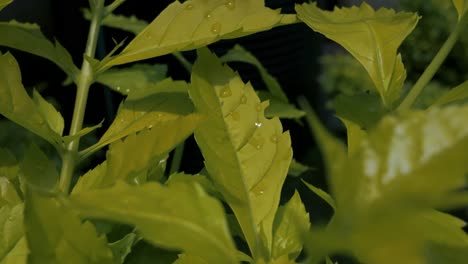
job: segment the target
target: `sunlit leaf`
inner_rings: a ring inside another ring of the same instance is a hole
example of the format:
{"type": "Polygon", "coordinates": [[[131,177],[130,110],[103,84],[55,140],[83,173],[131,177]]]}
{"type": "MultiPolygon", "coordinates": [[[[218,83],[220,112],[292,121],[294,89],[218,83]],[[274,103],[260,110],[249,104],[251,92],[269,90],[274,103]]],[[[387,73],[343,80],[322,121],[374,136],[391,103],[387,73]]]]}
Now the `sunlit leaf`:
{"type": "Polygon", "coordinates": [[[10,53],[0,55],[0,113],[9,119],[35,133],[51,143],[58,145],[61,141],[60,137],[48,124],[38,107],[26,92],[22,84],[21,79],[20,70],[17,62],[10,53]]]}
{"type": "MultiPolygon", "coordinates": [[[[148,22],[139,19],[135,16],[130,16],[128,17],[123,15],[109,14],[102,20],[102,25],[105,26],[119,29],[130,32],[136,34],[140,33],[147,25],[148,27],[148,22]]],[[[91,20],[92,15],[89,9],[82,9],[84,16],[87,20],[91,20]]]]}
{"type": "Polygon", "coordinates": [[[97,82],[101,83],[122,94],[126,95],[137,90],[147,90],[154,86],[159,82],[166,78],[167,70],[167,65],[159,64],[149,65],[151,64],[136,64],[127,68],[111,69],[97,76],[97,82]]]}
{"type": "Polygon", "coordinates": [[[325,201],[331,207],[335,210],[336,210],[336,203],[334,199],[328,193],[321,189],[310,184],[303,180],[302,180],[303,182],[308,188],[310,190],[325,201]]]}
{"type": "Polygon", "coordinates": [[[304,233],[308,232],[310,225],[309,215],[306,211],[304,206],[298,193],[296,191],[291,199],[283,206],[278,209],[274,224],[274,231],[272,253],[273,258],[278,258],[284,255],[288,256],[290,260],[295,260],[299,255],[302,250],[304,233]]]}
{"type": "Polygon", "coordinates": [[[86,264],[97,263],[102,264],[106,263],[113,264],[114,262],[112,253],[108,246],[105,237],[98,237],[94,226],[88,221],[83,222],[72,212],[70,208],[64,207],[56,198],[43,196],[32,192],[27,192],[26,196],[25,211],[25,225],[26,235],[30,251],[28,258],[28,263],[81,263],[86,264]]]}
{"type": "Polygon", "coordinates": [[[19,169],[19,165],[16,159],[16,158],[8,149],[0,148],[0,177],[4,177],[10,180],[14,179],[18,175],[19,169]]]}
{"type": "Polygon", "coordinates": [[[463,18],[466,13],[466,12],[468,9],[468,1],[466,0],[452,0],[453,3],[457,11],[459,19],[460,21],[463,18]]]}
{"type": "Polygon", "coordinates": [[[362,141],[366,136],[367,135],[365,130],[359,125],[352,121],[348,120],[344,118],[340,118],[340,119],[344,124],[346,128],[347,140],[348,155],[350,156],[355,154],[359,149],[362,141]]]}
{"type": "Polygon", "coordinates": [[[0,264],[27,264],[27,255],[29,254],[29,250],[27,244],[26,238],[23,236],[14,246],[8,253],[8,254],[4,256],[4,258],[0,260],[0,264]]]}
{"type": "Polygon", "coordinates": [[[59,175],[56,166],[39,147],[32,143],[28,148],[25,153],[24,157],[20,164],[22,173],[27,183],[32,184],[36,188],[47,190],[53,190],[57,185],[59,179],[59,175]]]}
{"type": "Polygon", "coordinates": [[[149,183],[139,186],[131,186],[120,183],[111,188],[83,193],[72,197],[72,203],[83,215],[88,217],[99,218],[121,222],[135,226],[142,237],[156,245],[171,249],[180,249],[188,254],[197,256],[209,263],[236,263],[235,248],[228,231],[223,209],[220,203],[206,194],[201,187],[196,184],[191,184],[178,182],[167,186],[156,183],[149,183]]]}
{"type": "Polygon", "coordinates": [[[200,116],[196,114],[191,114],[180,118],[164,122],[160,122],[157,126],[142,131],[137,134],[132,134],[122,141],[118,141],[111,145],[107,155],[107,174],[103,177],[101,185],[106,186],[111,185],[120,179],[136,184],[144,183],[147,179],[149,170],[153,164],[161,162],[171,150],[188,137],[195,129],[200,121],[200,116]]]}
{"type": "Polygon", "coordinates": [[[459,101],[460,102],[465,102],[468,98],[468,81],[465,81],[465,82],[453,88],[437,99],[436,101],[431,107],[444,105],[459,101]]]}
{"type": "Polygon", "coordinates": [[[204,191],[213,196],[221,200],[222,198],[211,180],[204,175],[199,174],[195,175],[190,175],[183,173],[177,173],[170,175],[170,176],[166,182],[166,184],[170,184],[176,182],[196,183],[201,186],[203,187],[204,191]]]}
{"type": "Polygon", "coordinates": [[[143,91],[136,91],[129,96],[119,108],[118,112],[112,124],[97,143],[85,151],[84,155],[97,150],[113,142],[129,135],[148,128],[155,128],[167,121],[173,121],[183,117],[193,112],[193,106],[187,94],[188,84],[182,81],[174,81],[171,79],[166,79],[150,89],[143,91]]]}
{"type": "Polygon", "coordinates": [[[118,55],[103,65],[104,68],[116,65],[150,58],[167,54],[177,51],[189,50],[205,46],[219,40],[243,36],[270,29],[272,27],[296,22],[296,15],[281,15],[278,10],[274,10],[264,7],[263,1],[255,0],[235,1],[215,0],[211,1],[199,0],[190,0],[183,3],[176,1],[171,4],[153,21],[129,43],[127,47],[118,55]]]}
{"type": "Polygon", "coordinates": [[[37,108],[39,112],[46,121],[50,128],[56,133],[61,136],[63,134],[64,126],[64,120],[61,114],[55,109],[53,105],[48,102],[35,90],[33,92],[33,99],[37,106],[37,108]]]}
{"type": "Polygon", "coordinates": [[[381,96],[384,105],[389,106],[399,97],[406,74],[404,68],[400,55],[397,55],[397,50],[405,38],[409,35],[416,25],[419,18],[417,14],[402,12],[396,13],[392,10],[384,8],[374,11],[370,5],[364,1],[360,7],[342,8],[335,8],[333,12],[322,10],[318,8],[316,4],[305,4],[296,6],[298,17],[314,30],[324,35],[328,38],[340,44],[346,49],[362,64],[369,74],[381,96]]]}
{"type": "Polygon", "coordinates": [[[280,101],[284,103],[288,103],[288,99],[286,95],[282,89],[281,86],[275,77],[273,77],[255,56],[241,46],[240,45],[236,45],[220,58],[221,61],[226,62],[242,62],[251,64],[255,66],[258,70],[266,86],[272,95],[280,101]]]}
{"type": "Polygon", "coordinates": [[[106,175],[107,171],[107,162],[105,161],[97,166],[93,169],[89,171],[79,178],[72,191],[72,195],[77,194],[91,190],[100,188],[103,180],[106,175]]]}
{"type": "Polygon", "coordinates": [[[0,11],[5,7],[14,1],[12,0],[0,0],[0,11]]]}
{"type": "Polygon", "coordinates": [[[279,119],[265,119],[263,111],[268,104],[261,103],[250,83],[244,84],[238,75],[227,66],[223,66],[217,58],[205,48],[198,53],[199,58],[194,65],[191,79],[192,83],[189,93],[197,109],[207,119],[195,130],[195,138],[205,159],[205,166],[210,176],[236,215],[253,255],[255,259],[262,249],[271,250],[273,221],[279,202],[281,188],[285,179],[292,156],[290,137],[288,131],[284,133],[279,119]]]}
{"type": "Polygon", "coordinates": [[[261,100],[269,100],[269,106],[265,110],[265,116],[269,118],[276,117],[280,118],[297,119],[302,117],[306,114],[304,112],[298,109],[292,104],[283,101],[277,98],[270,93],[265,91],[258,91],[257,93],[261,100]]]}
{"type": "Polygon", "coordinates": [[[58,41],[52,42],[43,35],[38,25],[37,24],[21,23],[14,21],[8,22],[0,22],[0,35],[3,36],[0,40],[0,46],[4,46],[27,52],[44,58],[53,62],[58,66],[70,77],[74,80],[79,70],[74,64],[71,56],[68,52],[58,41]]]}

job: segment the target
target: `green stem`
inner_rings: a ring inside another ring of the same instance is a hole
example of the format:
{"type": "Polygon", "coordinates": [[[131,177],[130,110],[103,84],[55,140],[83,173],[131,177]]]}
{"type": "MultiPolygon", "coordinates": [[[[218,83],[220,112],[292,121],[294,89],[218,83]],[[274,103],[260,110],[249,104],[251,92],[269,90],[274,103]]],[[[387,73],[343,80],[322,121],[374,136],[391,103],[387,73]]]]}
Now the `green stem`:
{"type": "Polygon", "coordinates": [[[406,97],[396,110],[399,111],[405,111],[409,109],[423,90],[431,80],[442,64],[450,52],[457,41],[461,32],[464,28],[465,23],[459,21],[449,37],[440,49],[432,61],[426,69],[412,88],[406,97]]]}
{"type": "MultiPolygon", "coordinates": [[[[77,91],[72,121],[69,135],[72,136],[79,132],[82,128],[90,85],[93,83],[93,70],[89,62],[84,58],[81,70],[77,83],[77,91]]],[[[80,138],[77,138],[69,143],[66,147],[66,150],[62,158],[62,165],[59,186],[60,190],[65,193],[68,193],[78,157],[78,151],[80,138]]],[[[94,57],[96,49],[98,36],[102,18],[103,16],[104,0],[97,0],[96,7],[93,11],[86,47],[85,56],[92,58],[94,57]]]]}
{"type": "Polygon", "coordinates": [[[105,15],[112,13],[115,9],[125,2],[127,0],[116,0],[114,1],[105,8],[106,13],[105,15]]]}
{"type": "Polygon", "coordinates": [[[191,73],[192,65],[181,53],[182,52],[175,52],[171,54],[182,64],[182,65],[187,71],[189,74],[191,73]]]}

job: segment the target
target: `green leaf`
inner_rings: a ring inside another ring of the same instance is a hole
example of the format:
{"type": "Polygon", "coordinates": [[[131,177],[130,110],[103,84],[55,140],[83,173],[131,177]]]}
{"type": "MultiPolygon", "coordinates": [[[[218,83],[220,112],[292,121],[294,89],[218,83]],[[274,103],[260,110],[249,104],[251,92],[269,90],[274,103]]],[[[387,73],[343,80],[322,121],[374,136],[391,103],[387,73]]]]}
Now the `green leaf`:
{"type": "Polygon", "coordinates": [[[302,250],[304,233],[308,232],[310,227],[309,215],[306,211],[304,206],[298,193],[296,191],[291,199],[283,206],[280,207],[275,218],[272,254],[273,258],[278,258],[286,254],[290,260],[295,260],[302,250]]]}
{"type": "Polygon", "coordinates": [[[12,0],[0,0],[0,11],[5,7],[14,1],[12,0]]]}
{"type": "Polygon", "coordinates": [[[61,114],[55,109],[53,105],[48,102],[35,90],[33,92],[33,99],[37,106],[38,110],[49,126],[54,132],[61,136],[63,134],[64,126],[64,120],[61,114]]]}
{"type": "Polygon", "coordinates": [[[71,56],[65,48],[57,41],[53,43],[42,34],[38,25],[37,24],[21,23],[14,21],[8,22],[0,22],[0,35],[5,37],[0,38],[0,46],[5,46],[23,51],[42,57],[51,61],[61,68],[68,76],[75,80],[79,70],[74,64],[71,56]]]}
{"type": "Polygon", "coordinates": [[[177,173],[170,175],[170,176],[166,182],[166,184],[171,184],[175,182],[197,183],[199,185],[203,187],[204,191],[222,201],[222,197],[219,193],[211,180],[204,175],[196,174],[198,175],[191,175],[183,173],[177,173]]]}
{"type": "Polygon", "coordinates": [[[93,169],[89,171],[79,178],[72,191],[72,195],[78,194],[84,192],[91,190],[98,189],[100,188],[103,180],[106,176],[107,170],[107,163],[105,160],[104,162],[100,164],[93,169]]]}
{"type": "Polygon", "coordinates": [[[137,90],[148,90],[155,86],[159,82],[166,78],[167,72],[167,65],[159,64],[149,65],[151,64],[135,64],[130,67],[117,69],[111,69],[97,76],[97,82],[101,83],[122,94],[126,95],[137,90]]]}
{"type": "Polygon", "coordinates": [[[276,78],[272,76],[256,57],[240,45],[236,45],[231,49],[224,55],[220,59],[221,61],[226,62],[242,62],[251,64],[255,66],[258,70],[267,88],[273,97],[277,98],[280,102],[284,103],[288,103],[288,99],[276,78]]]}
{"type": "Polygon", "coordinates": [[[302,175],[305,172],[313,169],[313,168],[303,164],[294,159],[292,159],[291,163],[288,170],[288,175],[294,177],[298,177],[302,175]]]}
{"type": "Polygon", "coordinates": [[[312,185],[303,180],[302,181],[308,188],[310,190],[314,193],[321,198],[335,210],[336,210],[336,203],[334,199],[328,193],[323,190],[312,185]]]}
{"type": "Polygon", "coordinates": [[[180,249],[188,254],[197,256],[209,263],[236,263],[236,250],[230,236],[224,214],[224,210],[219,202],[209,196],[196,184],[191,184],[178,182],[167,186],[156,183],[149,183],[139,186],[130,186],[122,183],[106,189],[83,193],[72,197],[71,202],[85,217],[100,218],[121,222],[135,226],[142,237],[156,245],[171,249],[180,249]]]}
{"type": "Polygon", "coordinates": [[[417,14],[402,12],[396,13],[392,10],[384,8],[374,11],[371,6],[364,2],[360,7],[342,8],[335,8],[333,12],[320,10],[315,4],[305,4],[296,6],[296,10],[299,18],[305,22],[309,27],[341,45],[347,50],[362,64],[369,74],[382,98],[384,105],[391,106],[394,101],[399,98],[402,86],[406,75],[400,55],[397,55],[397,50],[405,38],[409,35],[416,25],[419,18],[417,14]]]}
{"type": "Polygon", "coordinates": [[[466,0],[452,0],[453,4],[455,7],[457,11],[458,15],[458,20],[460,21],[464,16],[468,9],[468,1],[466,0]]]}
{"type": "Polygon", "coordinates": [[[341,117],[340,119],[344,124],[346,128],[347,134],[347,139],[348,155],[350,156],[357,152],[359,150],[362,140],[367,137],[367,134],[365,130],[359,125],[353,122],[341,117]]]}
{"type": "Polygon", "coordinates": [[[335,97],[334,104],[337,116],[341,119],[345,119],[350,121],[358,125],[365,130],[371,128],[388,112],[377,95],[364,93],[358,93],[360,94],[349,95],[341,94],[335,97]]]}
{"type": "Polygon", "coordinates": [[[21,203],[22,202],[18,195],[16,190],[14,186],[11,182],[11,181],[4,177],[0,177],[0,209],[4,206],[14,206],[21,203]]]}
{"type": "Polygon", "coordinates": [[[195,130],[195,138],[205,159],[205,166],[211,178],[235,214],[241,226],[255,260],[262,254],[268,254],[271,249],[273,220],[279,203],[280,193],[292,156],[290,136],[288,132],[284,132],[279,119],[266,119],[263,112],[268,103],[261,103],[250,83],[244,84],[239,76],[228,67],[222,65],[218,59],[205,48],[198,52],[199,57],[193,67],[192,78],[192,86],[189,93],[197,109],[207,119],[195,130]]]}
{"type": "Polygon", "coordinates": [[[265,109],[265,116],[269,118],[276,117],[281,118],[298,119],[304,116],[305,114],[304,112],[298,109],[292,104],[283,101],[279,99],[272,94],[268,92],[264,91],[258,91],[257,93],[261,100],[268,100],[270,105],[265,109]]]}
{"type": "Polygon", "coordinates": [[[181,254],[177,257],[179,258],[172,264],[210,264],[201,258],[193,255],[181,254]]]}
{"type": "Polygon", "coordinates": [[[161,162],[165,162],[165,158],[169,152],[190,135],[195,129],[200,121],[200,116],[196,114],[191,114],[173,120],[159,123],[151,129],[147,129],[135,134],[128,136],[125,140],[117,142],[111,145],[107,155],[108,166],[106,175],[102,178],[101,186],[107,186],[111,185],[120,179],[135,184],[139,184],[145,182],[148,176],[149,170],[153,165],[161,162]]]}
{"type": "Polygon", "coordinates": [[[234,1],[216,0],[212,1],[198,0],[193,0],[182,3],[176,1],[171,4],[153,21],[129,43],[121,53],[106,63],[101,67],[106,68],[116,65],[156,57],[174,52],[194,49],[208,45],[221,39],[234,38],[251,34],[277,26],[296,22],[296,15],[281,15],[278,10],[274,10],[264,7],[263,1],[256,0],[234,1]]]}
{"type": "Polygon", "coordinates": [[[23,236],[15,245],[4,258],[0,260],[0,264],[27,264],[27,256],[29,253],[29,251],[25,237],[23,236]]]}
{"type": "MultiPolygon", "coordinates": [[[[103,26],[120,29],[135,34],[135,35],[141,32],[144,28],[148,26],[148,24],[146,21],[138,19],[136,16],[132,16],[128,17],[127,16],[112,14],[113,13],[106,15],[102,22],[103,26]]],[[[83,9],[82,11],[84,16],[87,20],[91,20],[91,13],[89,9],[83,9]]]]}
{"type": "Polygon", "coordinates": [[[99,128],[102,126],[103,120],[102,122],[94,126],[90,127],[86,127],[77,132],[76,134],[62,137],[64,146],[65,145],[67,145],[72,141],[78,138],[84,137],[84,136],[89,134],[98,128],[99,128]]]}
{"type": "Polygon", "coordinates": [[[444,105],[460,101],[461,102],[465,102],[468,97],[468,81],[465,81],[465,82],[450,90],[436,100],[431,107],[444,105]]]}
{"type": "Polygon", "coordinates": [[[118,263],[124,263],[126,257],[131,253],[133,245],[138,241],[137,235],[133,233],[129,233],[121,239],[119,240],[109,244],[109,246],[113,253],[113,255],[118,261],[118,263]]]}
{"type": "Polygon", "coordinates": [[[81,263],[85,264],[97,263],[102,264],[106,263],[113,264],[114,260],[111,251],[107,245],[106,237],[98,237],[94,226],[88,221],[83,222],[72,212],[70,208],[63,206],[56,198],[43,196],[33,192],[26,192],[25,215],[25,224],[26,236],[30,251],[28,258],[28,263],[81,263]]]}
{"type": "Polygon", "coordinates": [[[16,158],[8,149],[0,148],[0,177],[4,177],[10,180],[11,180],[17,177],[19,170],[19,165],[16,159],[16,158]]]}
{"type": "Polygon", "coordinates": [[[49,142],[58,146],[61,141],[60,137],[48,124],[38,107],[26,92],[21,82],[20,70],[16,60],[14,58],[10,53],[0,55],[0,113],[9,119],[43,138],[49,142]]]}
{"type": "Polygon", "coordinates": [[[37,146],[32,142],[26,151],[23,159],[21,162],[20,166],[25,180],[35,188],[46,190],[53,190],[57,187],[59,176],[56,166],[53,161],[49,159],[45,153],[37,146]]]}
{"type": "Polygon", "coordinates": [[[136,91],[128,96],[124,103],[120,106],[117,114],[112,124],[97,143],[82,153],[86,156],[95,151],[109,144],[129,135],[151,127],[155,129],[160,125],[164,125],[165,122],[176,120],[188,115],[193,112],[193,106],[187,94],[188,84],[183,81],[174,81],[171,79],[166,79],[149,90],[143,91],[136,91]]]}
{"type": "Polygon", "coordinates": [[[11,183],[5,178],[1,177],[0,180],[0,263],[8,263],[8,259],[13,257],[14,251],[23,236],[23,204],[11,183]]]}

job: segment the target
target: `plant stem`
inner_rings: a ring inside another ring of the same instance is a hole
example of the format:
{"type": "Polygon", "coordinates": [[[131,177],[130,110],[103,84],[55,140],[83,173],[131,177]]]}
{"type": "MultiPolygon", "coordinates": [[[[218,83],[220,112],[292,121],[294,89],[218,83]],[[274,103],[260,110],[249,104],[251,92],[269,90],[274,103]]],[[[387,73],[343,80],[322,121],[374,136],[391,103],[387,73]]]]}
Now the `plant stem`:
{"type": "Polygon", "coordinates": [[[187,71],[189,74],[189,75],[191,74],[192,64],[183,56],[181,52],[175,52],[171,54],[182,64],[182,65],[187,71]]]}
{"type": "Polygon", "coordinates": [[[465,22],[464,24],[461,19],[457,24],[455,28],[450,35],[426,69],[417,81],[401,104],[398,106],[397,111],[405,111],[409,109],[415,101],[418,96],[431,80],[442,64],[452,49],[458,39],[461,32],[464,28],[465,22]]]}
{"type": "Polygon", "coordinates": [[[104,15],[106,15],[113,12],[114,10],[126,1],[127,0],[114,0],[112,3],[105,8],[106,10],[106,14],[104,15]]]}
{"type": "MultiPolygon", "coordinates": [[[[89,62],[84,58],[81,70],[77,83],[77,92],[71,126],[69,135],[72,136],[79,132],[82,128],[90,85],[93,83],[93,70],[89,62]]],[[[66,146],[66,150],[62,158],[62,165],[59,186],[60,190],[65,193],[69,192],[71,181],[77,161],[79,144],[80,138],[76,138],[66,146]]],[[[85,56],[93,58],[95,54],[99,32],[103,15],[104,0],[97,0],[96,7],[93,11],[85,52],[85,56]]]]}

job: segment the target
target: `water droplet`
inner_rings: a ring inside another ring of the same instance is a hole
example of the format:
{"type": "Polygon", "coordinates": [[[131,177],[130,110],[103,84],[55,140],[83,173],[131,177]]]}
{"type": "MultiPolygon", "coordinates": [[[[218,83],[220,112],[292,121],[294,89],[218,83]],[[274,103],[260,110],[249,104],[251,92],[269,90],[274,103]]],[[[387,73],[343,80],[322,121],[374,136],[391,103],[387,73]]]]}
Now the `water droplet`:
{"type": "Polygon", "coordinates": [[[243,94],[240,100],[241,104],[245,104],[247,101],[247,97],[244,95],[243,94]]]}
{"type": "Polygon", "coordinates": [[[127,94],[130,92],[130,89],[127,88],[125,91],[127,94]]]}
{"type": "Polygon", "coordinates": [[[122,119],[118,120],[122,123],[124,122],[124,119],[122,119]]]}
{"type": "Polygon", "coordinates": [[[253,191],[252,192],[255,196],[259,196],[264,194],[264,190],[263,189],[255,188],[251,190],[253,191]]]}
{"type": "Polygon", "coordinates": [[[257,127],[261,127],[262,125],[262,123],[260,122],[255,122],[255,126],[257,127]]]}
{"type": "Polygon", "coordinates": [[[253,146],[255,149],[259,150],[263,147],[264,139],[262,138],[252,138],[249,142],[249,144],[253,146]]]}
{"type": "Polygon", "coordinates": [[[119,92],[121,89],[121,87],[119,86],[116,88],[119,92]]]}
{"type": "Polygon", "coordinates": [[[194,5],[188,2],[187,3],[185,7],[186,10],[192,10],[194,6],[192,6],[194,5]]]}
{"type": "Polygon", "coordinates": [[[166,159],[161,159],[159,162],[159,164],[162,164],[166,162],[166,159]]]}
{"type": "Polygon", "coordinates": [[[271,139],[272,142],[276,143],[278,141],[278,137],[276,135],[272,135],[270,139],[271,139]]]}
{"type": "Polygon", "coordinates": [[[213,16],[209,13],[207,14],[206,14],[205,18],[207,19],[211,19],[212,17],[213,16]]]}
{"type": "Polygon", "coordinates": [[[136,185],[140,185],[140,179],[139,181],[138,177],[135,177],[133,180],[133,181],[136,185]]]}
{"type": "Polygon", "coordinates": [[[263,107],[261,103],[257,103],[256,108],[257,112],[261,112],[263,109],[263,107]]]}
{"type": "Polygon", "coordinates": [[[223,87],[220,92],[219,96],[223,98],[228,97],[232,95],[231,89],[227,86],[225,87],[223,87]]]}
{"type": "Polygon", "coordinates": [[[152,125],[150,125],[146,128],[150,129],[154,126],[152,125]]]}
{"type": "Polygon", "coordinates": [[[215,34],[216,34],[220,33],[221,29],[221,24],[218,22],[217,22],[213,24],[211,28],[211,32],[215,34]]]}
{"type": "Polygon", "coordinates": [[[234,0],[230,0],[228,1],[227,1],[225,5],[226,5],[227,8],[233,10],[235,7],[235,2],[234,0]]]}
{"type": "Polygon", "coordinates": [[[238,121],[240,118],[240,114],[237,112],[235,111],[230,114],[233,120],[238,121]]]}

